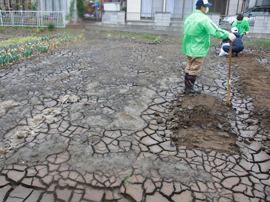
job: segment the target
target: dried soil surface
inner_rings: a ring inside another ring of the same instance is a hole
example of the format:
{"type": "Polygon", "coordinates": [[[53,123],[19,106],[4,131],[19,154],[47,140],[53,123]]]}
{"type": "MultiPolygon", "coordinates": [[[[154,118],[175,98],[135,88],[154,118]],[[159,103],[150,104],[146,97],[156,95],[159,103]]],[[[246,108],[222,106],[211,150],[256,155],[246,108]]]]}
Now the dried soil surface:
{"type": "MultiPolygon", "coordinates": [[[[270,53],[262,52],[256,52],[247,52],[239,57],[233,58],[233,62],[239,65],[237,69],[241,74],[241,79],[237,82],[240,90],[247,95],[254,97],[255,110],[253,116],[259,120],[266,129],[264,132],[266,135],[270,130],[270,53]]],[[[265,144],[269,147],[270,143],[265,144]]]]}
{"type": "Polygon", "coordinates": [[[245,51],[238,59],[233,57],[231,98],[232,108],[226,106],[228,81],[228,58],[218,58],[219,47],[212,46],[195,85],[203,91],[200,95],[183,94],[186,57],[182,54],[180,40],[161,36],[161,43],[155,43],[140,36],[127,33],[98,32],[86,31],[84,41],[68,44],[44,54],[34,56],[0,68],[0,201],[81,201],[113,201],[117,202],[134,201],[270,201],[270,159],[268,146],[270,137],[266,127],[269,105],[269,70],[264,66],[268,64],[269,56],[245,51]],[[257,76],[265,87],[258,90],[257,76]],[[175,147],[169,146],[175,142],[175,147]]]}

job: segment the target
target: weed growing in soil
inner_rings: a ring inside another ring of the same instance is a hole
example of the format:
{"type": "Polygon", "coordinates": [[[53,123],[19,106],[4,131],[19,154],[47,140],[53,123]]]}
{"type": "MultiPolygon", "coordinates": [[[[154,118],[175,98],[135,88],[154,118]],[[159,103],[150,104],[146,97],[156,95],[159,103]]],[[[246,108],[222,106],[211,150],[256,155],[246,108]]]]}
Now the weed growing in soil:
{"type": "Polygon", "coordinates": [[[125,187],[126,187],[130,184],[134,184],[134,183],[127,181],[131,178],[132,178],[135,173],[135,170],[133,173],[129,175],[123,180],[125,187]]]}
{"type": "Polygon", "coordinates": [[[153,42],[156,43],[161,43],[161,38],[160,37],[156,37],[153,42]]]}
{"type": "Polygon", "coordinates": [[[43,27],[37,27],[36,33],[40,33],[45,31],[45,28],[43,27]]]}
{"type": "Polygon", "coordinates": [[[144,34],[144,35],[139,36],[144,39],[153,40],[155,40],[157,37],[156,36],[144,34]]]}
{"type": "Polygon", "coordinates": [[[2,47],[15,44],[27,43],[31,41],[36,41],[39,39],[36,37],[20,37],[16,38],[13,38],[6,41],[0,42],[0,47],[2,47]]]}
{"type": "Polygon", "coordinates": [[[6,27],[0,26],[0,32],[6,34],[10,35],[15,34],[25,34],[29,35],[29,33],[33,33],[37,30],[36,29],[35,27],[6,27]]]}
{"type": "Polygon", "coordinates": [[[123,36],[130,37],[134,35],[135,34],[124,32],[116,32],[116,35],[117,33],[120,37],[122,35],[123,36]]]}
{"type": "Polygon", "coordinates": [[[245,48],[248,48],[259,51],[269,51],[270,49],[270,40],[268,39],[269,40],[265,39],[256,39],[252,41],[244,41],[244,44],[245,48]]]}
{"type": "Polygon", "coordinates": [[[51,23],[49,24],[48,25],[48,30],[50,31],[54,31],[55,29],[55,25],[51,23]]]}

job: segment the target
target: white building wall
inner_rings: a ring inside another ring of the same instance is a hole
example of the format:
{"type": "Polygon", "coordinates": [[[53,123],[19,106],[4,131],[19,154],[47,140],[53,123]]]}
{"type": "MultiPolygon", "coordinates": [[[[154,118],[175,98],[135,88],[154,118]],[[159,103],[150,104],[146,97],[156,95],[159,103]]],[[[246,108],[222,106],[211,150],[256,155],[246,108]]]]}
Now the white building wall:
{"type": "Polygon", "coordinates": [[[257,5],[255,6],[259,6],[263,4],[263,0],[257,0],[257,5]]]}
{"type": "Polygon", "coordinates": [[[140,20],[141,4],[141,0],[128,0],[127,3],[127,20],[140,20]]]}
{"type": "Polygon", "coordinates": [[[66,14],[69,14],[71,4],[72,0],[66,0],[66,6],[67,4],[66,9],[66,14]]]}
{"type": "MultiPolygon", "coordinates": [[[[238,1],[234,0],[235,1],[230,1],[230,4],[227,6],[229,6],[228,11],[228,15],[234,15],[239,12],[237,12],[238,1]]],[[[239,5],[239,6],[241,10],[242,2],[241,0],[240,0],[239,5]]]]}
{"type": "Polygon", "coordinates": [[[69,10],[66,8],[69,8],[71,0],[40,0],[40,5],[41,11],[65,11],[67,14],[69,10]],[[52,2],[52,1],[54,1],[54,8],[52,2]]]}
{"type": "Polygon", "coordinates": [[[243,4],[242,0],[239,0],[238,9],[236,13],[241,13],[242,9],[242,4],[243,4]]]}
{"type": "Polygon", "coordinates": [[[249,4],[249,8],[253,8],[252,7],[256,6],[256,0],[250,0],[249,4]]]}

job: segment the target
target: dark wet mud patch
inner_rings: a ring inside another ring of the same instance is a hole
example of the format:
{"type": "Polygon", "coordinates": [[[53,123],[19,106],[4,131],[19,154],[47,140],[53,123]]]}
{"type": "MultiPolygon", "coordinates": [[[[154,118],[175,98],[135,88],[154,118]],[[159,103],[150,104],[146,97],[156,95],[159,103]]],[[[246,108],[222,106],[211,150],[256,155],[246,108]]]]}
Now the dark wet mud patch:
{"type": "Polygon", "coordinates": [[[181,96],[174,104],[171,111],[171,115],[169,118],[170,129],[172,133],[171,137],[177,146],[183,146],[190,150],[193,149],[199,149],[204,151],[209,150],[213,150],[226,153],[238,153],[238,147],[235,143],[237,138],[236,134],[235,121],[236,111],[230,107],[226,106],[226,102],[218,100],[217,98],[202,94],[200,95],[188,95],[190,94],[181,96]]]}

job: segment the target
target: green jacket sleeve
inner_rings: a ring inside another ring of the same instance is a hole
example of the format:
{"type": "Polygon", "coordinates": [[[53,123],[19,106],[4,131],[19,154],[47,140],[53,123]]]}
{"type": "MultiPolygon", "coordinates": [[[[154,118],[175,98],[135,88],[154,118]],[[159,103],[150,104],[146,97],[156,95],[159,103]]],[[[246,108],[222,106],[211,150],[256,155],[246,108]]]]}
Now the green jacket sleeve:
{"type": "Polygon", "coordinates": [[[232,23],[232,27],[237,27],[237,20],[236,20],[232,23]]]}
{"type": "Polygon", "coordinates": [[[245,31],[249,31],[250,29],[249,25],[248,20],[246,20],[245,27],[245,31]]]}
{"type": "Polygon", "coordinates": [[[230,32],[221,29],[216,25],[215,24],[209,17],[207,21],[205,21],[205,26],[204,24],[205,30],[208,34],[220,39],[226,39],[228,37],[229,33],[230,32]]]}

